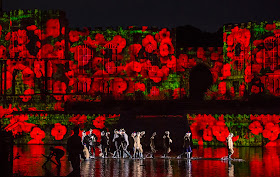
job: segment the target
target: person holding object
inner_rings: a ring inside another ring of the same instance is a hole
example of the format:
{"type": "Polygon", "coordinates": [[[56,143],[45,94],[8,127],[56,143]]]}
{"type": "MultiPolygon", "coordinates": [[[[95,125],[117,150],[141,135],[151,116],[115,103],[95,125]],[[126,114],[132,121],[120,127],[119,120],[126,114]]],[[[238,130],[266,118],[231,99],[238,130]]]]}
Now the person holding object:
{"type": "Polygon", "coordinates": [[[61,163],[60,160],[64,155],[64,151],[60,149],[52,147],[50,147],[50,151],[51,151],[49,155],[50,156],[43,156],[47,158],[47,161],[42,165],[44,166],[46,165],[48,161],[50,161],[54,163],[51,159],[53,156],[54,156],[57,163],[57,164],[55,163],[58,167],[61,167],[61,163]]]}

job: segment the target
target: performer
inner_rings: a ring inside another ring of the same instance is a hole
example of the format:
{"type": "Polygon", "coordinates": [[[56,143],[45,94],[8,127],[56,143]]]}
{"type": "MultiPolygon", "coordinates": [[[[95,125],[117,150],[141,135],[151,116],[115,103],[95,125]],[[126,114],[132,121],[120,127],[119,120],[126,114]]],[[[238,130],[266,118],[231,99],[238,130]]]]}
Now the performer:
{"type": "Polygon", "coordinates": [[[52,161],[53,162],[51,159],[54,155],[55,157],[55,159],[57,163],[58,168],[59,167],[61,167],[61,163],[60,160],[64,155],[64,151],[60,149],[56,148],[50,147],[50,151],[51,151],[49,155],[50,156],[44,156],[48,159],[47,160],[43,165],[44,167],[48,161],[52,161]]]}
{"type": "Polygon", "coordinates": [[[165,133],[163,137],[163,141],[164,153],[163,157],[167,157],[168,154],[171,150],[170,145],[172,142],[171,138],[170,137],[170,132],[169,131],[165,131],[165,133]]]}
{"type": "Polygon", "coordinates": [[[121,140],[120,133],[119,131],[115,129],[114,132],[114,136],[112,142],[114,142],[116,150],[114,152],[113,157],[116,158],[120,158],[121,152],[120,153],[121,140]]]}
{"type": "Polygon", "coordinates": [[[87,131],[83,130],[82,135],[82,143],[84,139],[85,135],[86,137],[86,132],[87,131]]]}
{"type": "Polygon", "coordinates": [[[82,133],[82,141],[83,147],[84,145],[83,154],[82,152],[81,156],[84,160],[88,160],[89,158],[89,151],[86,145],[86,144],[83,143],[84,142],[84,138],[86,135],[85,129],[82,133]]]}
{"type": "Polygon", "coordinates": [[[88,150],[86,145],[84,143],[84,146],[82,158],[85,160],[89,160],[90,154],[89,155],[89,150],[88,150]]]}
{"type": "Polygon", "coordinates": [[[101,150],[102,154],[101,152],[101,157],[106,158],[104,157],[108,157],[109,140],[109,134],[110,134],[109,132],[105,133],[105,131],[102,131],[101,134],[101,143],[100,141],[101,150]]]}
{"type": "Polygon", "coordinates": [[[121,128],[120,132],[121,144],[123,158],[125,158],[127,156],[131,158],[132,158],[132,157],[128,151],[127,152],[127,148],[129,144],[128,136],[123,128],[122,130],[121,128]]]}
{"type": "Polygon", "coordinates": [[[191,133],[189,132],[185,134],[184,139],[184,144],[183,146],[184,150],[184,154],[186,154],[187,158],[190,159],[191,157],[191,151],[192,153],[191,144],[192,144],[191,137],[191,133]]]}
{"type": "MultiPolygon", "coordinates": [[[[68,140],[67,143],[67,150],[69,154],[68,157],[69,161],[71,161],[71,164],[73,168],[73,172],[72,170],[71,175],[75,176],[80,175],[80,157],[79,157],[82,152],[83,148],[83,146],[81,142],[81,137],[77,134],[79,134],[79,129],[80,128],[76,127],[73,129],[74,133],[68,140]]],[[[70,177],[70,174],[69,175],[70,177]]]]}
{"type": "Polygon", "coordinates": [[[134,154],[133,152],[133,158],[136,158],[136,144],[135,146],[136,142],[136,139],[137,133],[135,132],[134,131],[131,135],[132,138],[134,143],[133,150],[134,154]]]}
{"type": "Polygon", "coordinates": [[[155,131],[152,135],[152,137],[150,139],[150,145],[151,151],[150,155],[151,153],[151,158],[154,158],[154,154],[155,154],[157,150],[155,148],[155,139],[156,133],[155,131]]]}
{"type": "Polygon", "coordinates": [[[89,135],[87,135],[84,137],[84,141],[83,142],[86,146],[89,152],[91,158],[95,158],[95,147],[97,139],[97,137],[93,132],[92,134],[92,129],[88,130],[90,131],[89,135]],[[92,150],[93,148],[93,152],[92,154],[92,150]]]}
{"type": "Polygon", "coordinates": [[[142,131],[142,132],[133,133],[132,136],[134,140],[134,152],[133,157],[135,158],[139,157],[137,158],[143,158],[143,149],[141,143],[141,141],[140,141],[143,136],[144,136],[145,132],[146,131],[142,131]]]}
{"type": "Polygon", "coordinates": [[[233,147],[233,140],[232,142],[233,133],[230,133],[227,138],[226,140],[227,144],[228,152],[228,159],[231,160],[231,156],[234,152],[233,147]]]}
{"type": "Polygon", "coordinates": [[[106,149],[106,154],[107,158],[110,152],[110,132],[106,132],[105,136],[106,136],[107,141],[105,151],[106,149]]]}

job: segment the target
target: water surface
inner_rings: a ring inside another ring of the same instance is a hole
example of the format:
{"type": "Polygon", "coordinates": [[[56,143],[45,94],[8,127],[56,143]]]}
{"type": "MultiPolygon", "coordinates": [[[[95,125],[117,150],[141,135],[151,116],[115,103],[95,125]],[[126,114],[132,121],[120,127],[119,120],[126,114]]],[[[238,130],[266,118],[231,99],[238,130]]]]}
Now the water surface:
{"type": "MultiPolygon", "coordinates": [[[[89,161],[81,161],[81,176],[122,176],[126,177],[137,176],[190,176],[196,177],[205,176],[219,176],[223,177],[240,176],[250,176],[254,177],[263,176],[280,176],[280,149],[276,147],[265,148],[257,147],[243,147],[235,148],[232,158],[246,160],[242,162],[235,160],[230,163],[219,159],[227,155],[227,149],[224,147],[199,147],[194,149],[193,150],[193,158],[199,158],[195,160],[179,159],[176,158],[180,153],[171,152],[170,156],[174,158],[168,159],[164,159],[160,158],[161,154],[157,154],[155,159],[145,159],[141,160],[137,159],[93,159],[89,161]]],[[[66,154],[61,160],[62,165],[60,169],[56,168],[56,165],[52,163],[47,163],[46,168],[42,168],[46,158],[41,155],[44,154],[49,155],[49,145],[14,145],[14,158],[13,170],[14,176],[67,176],[72,170],[66,154]]],[[[65,146],[54,146],[60,148],[66,151],[65,146]]]]}

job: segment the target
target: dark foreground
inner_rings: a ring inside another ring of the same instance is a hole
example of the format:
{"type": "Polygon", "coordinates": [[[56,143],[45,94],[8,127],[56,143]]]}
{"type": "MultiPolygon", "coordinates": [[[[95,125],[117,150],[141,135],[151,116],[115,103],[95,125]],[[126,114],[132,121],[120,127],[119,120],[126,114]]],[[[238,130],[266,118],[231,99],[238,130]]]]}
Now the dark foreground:
{"type": "MultiPolygon", "coordinates": [[[[181,153],[171,153],[171,159],[161,159],[158,153],[155,159],[145,159],[141,160],[137,159],[114,159],[110,158],[106,159],[93,159],[81,162],[81,176],[123,176],[127,177],[134,176],[199,176],[218,176],[222,177],[233,176],[250,176],[254,177],[263,176],[280,176],[280,148],[275,148],[245,147],[235,148],[235,152],[232,157],[234,160],[230,163],[226,160],[219,159],[227,155],[227,149],[224,147],[213,148],[209,147],[199,147],[193,150],[193,160],[181,159],[175,158],[181,153]],[[242,159],[246,161],[240,161],[236,159],[242,159]]],[[[22,146],[14,146],[14,161],[13,168],[14,176],[67,176],[72,170],[71,166],[67,159],[67,156],[64,156],[61,161],[62,165],[61,169],[56,168],[56,165],[52,163],[48,163],[45,168],[41,168],[45,161],[45,159],[41,154],[49,154],[49,145],[24,145],[22,146]]],[[[65,151],[65,146],[55,146],[64,149],[65,151]]]]}

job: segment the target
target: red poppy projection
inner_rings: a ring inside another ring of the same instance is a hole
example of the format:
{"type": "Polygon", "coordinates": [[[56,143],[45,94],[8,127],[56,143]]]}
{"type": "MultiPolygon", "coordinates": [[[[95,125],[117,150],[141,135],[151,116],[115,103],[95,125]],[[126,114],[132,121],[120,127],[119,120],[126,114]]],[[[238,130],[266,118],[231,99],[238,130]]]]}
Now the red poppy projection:
{"type": "MultiPolygon", "coordinates": [[[[80,137],[82,134],[83,129],[88,132],[91,128],[98,138],[98,141],[100,141],[101,135],[101,131],[106,131],[111,129],[113,125],[117,124],[119,120],[120,116],[119,114],[90,115],[80,114],[35,114],[23,114],[15,115],[12,113],[18,112],[18,109],[10,107],[6,109],[0,106],[1,113],[0,118],[1,123],[4,123],[6,131],[11,131],[15,138],[15,143],[26,144],[50,144],[58,142],[62,144],[67,142],[68,137],[71,136],[73,127],[76,126],[80,127],[80,137]]],[[[30,108],[30,111],[42,111],[35,108],[30,108]]]]}
{"type": "MultiPolygon", "coordinates": [[[[248,95],[257,95],[261,93],[266,93],[276,96],[280,95],[278,61],[280,29],[279,23],[269,24],[265,22],[258,24],[252,23],[249,31],[249,26],[225,26],[223,36],[224,47],[190,47],[180,49],[176,48],[176,31],[172,31],[166,28],[156,30],[145,27],[139,30],[133,28],[125,29],[121,28],[117,29],[93,30],[86,29],[80,30],[73,29],[67,30],[65,16],[58,12],[42,12],[42,17],[35,15],[39,11],[18,11],[12,14],[5,13],[0,20],[0,31],[1,37],[0,41],[1,79],[0,90],[12,104],[13,109],[24,111],[36,110],[53,111],[64,111],[65,102],[93,101],[101,103],[105,95],[115,100],[173,100],[189,97],[189,79],[191,70],[199,64],[207,66],[212,75],[214,82],[205,94],[205,100],[246,100],[248,95]],[[21,26],[20,30],[15,26],[21,26]]],[[[194,131],[194,135],[201,144],[207,142],[223,142],[230,131],[227,121],[217,117],[214,119],[210,117],[208,121],[195,121],[191,127],[194,131]],[[204,133],[197,134],[197,130],[204,133]]],[[[279,133],[278,121],[250,120],[250,125],[246,126],[247,132],[240,137],[255,138],[262,136],[268,141],[274,141],[279,133]]],[[[13,121],[17,119],[17,126],[11,127],[15,135],[17,132],[28,133],[37,127],[45,131],[33,118],[22,121],[14,116],[6,117],[10,110],[7,105],[1,105],[4,111],[1,121],[6,125],[10,124],[10,118],[14,117],[13,121]],[[35,124],[26,129],[22,128],[29,123],[35,124]]],[[[86,127],[88,120],[85,115],[73,115],[69,120],[71,125],[77,125],[86,127]]],[[[91,125],[98,129],[106,128],[106,120],[100,118],[91,120],[91,125]]],[[[52,136],[59,140],[62,136],[64,130],[56,128],[52,136]]],[[[65,126],[69,124],[66,122],[55,122],[65,126]]],[[[239,140],[235,141],[244,145],[247,140],[242,144],[239,140]]],[[[32,138],[39,142],[38,138],[32,138]]]]}

